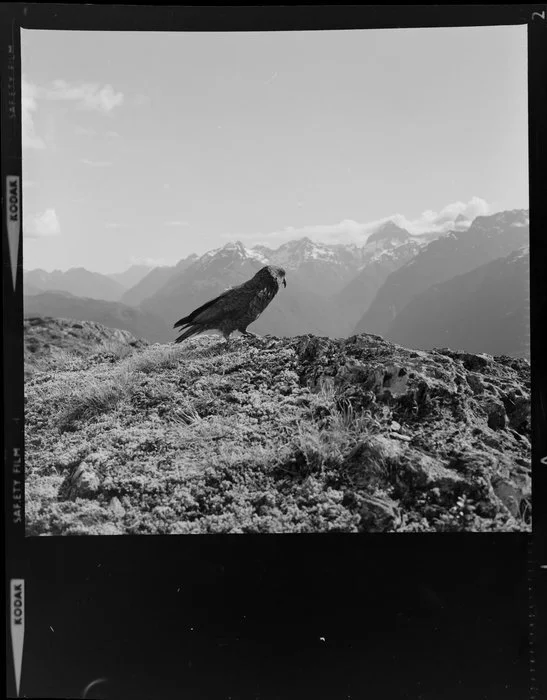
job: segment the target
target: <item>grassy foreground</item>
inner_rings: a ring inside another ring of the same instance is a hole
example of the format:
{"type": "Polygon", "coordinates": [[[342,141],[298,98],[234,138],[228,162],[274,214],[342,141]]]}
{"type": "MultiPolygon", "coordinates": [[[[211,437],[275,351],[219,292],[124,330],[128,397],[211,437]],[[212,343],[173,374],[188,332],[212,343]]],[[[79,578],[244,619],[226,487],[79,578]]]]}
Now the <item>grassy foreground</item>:
{"type": "Polygon", "coordinates": [[[28,535],[337,532],[517,531],[530,529],[529,365],[524,361],[443,351],[419,352],[392,345],[375,336],[362,335],[340,341],[314,337],[235,339],[228,350],[217,337],[201,336],[180,345],[133,346],[121,341],[100,345],[88,354],[62,349],[26,364],[26,518],[28,535]]]}

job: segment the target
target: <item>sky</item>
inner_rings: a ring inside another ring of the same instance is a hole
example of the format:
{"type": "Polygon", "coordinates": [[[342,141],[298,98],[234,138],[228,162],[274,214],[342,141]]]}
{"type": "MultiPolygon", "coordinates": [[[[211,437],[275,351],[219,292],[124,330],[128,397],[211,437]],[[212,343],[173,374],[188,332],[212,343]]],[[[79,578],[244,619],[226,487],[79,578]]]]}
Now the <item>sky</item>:
{"type": "Polygon", "coordinates": [[[527,56],[525,26],[456,28],[232,33],[85,32],[22,30],[22,105],[24,229],[24,267],[51,270],[82,266],[101,273],[119,272],[137,263],[172,265],[192,252],[200,254],[234,240],[273,247],[304,235],[325,243],[362,243],[376,224],[391,217],[414,233],[446,227],[460,212],[469,217],[528,206],[527,56]]]}

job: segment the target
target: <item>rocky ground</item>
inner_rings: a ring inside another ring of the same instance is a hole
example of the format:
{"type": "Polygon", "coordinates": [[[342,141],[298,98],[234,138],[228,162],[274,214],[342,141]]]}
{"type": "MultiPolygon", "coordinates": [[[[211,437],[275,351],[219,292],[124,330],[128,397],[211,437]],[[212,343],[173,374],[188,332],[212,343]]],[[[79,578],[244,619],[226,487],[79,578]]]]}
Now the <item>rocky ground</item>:
{"type": "Polygon", "coordinates": [[[526,360],[465,353],[450,350],[412,351],[367,334],[337,340],[315,337],[234,339],[228,349],[218,337],[202,336],[178,345],[147,345],[122,331],[100,338],[101,331],[87,323],[78,328],[59,321],[39,323],[28,318],[26,348],[26,515],[28,535],[338,532],[529,531],[531,519],[530,438],[530,367],[526,360]],[[63,351],[43,349],[53,331],[60,334],[69,338],[63,351]],[[81,340],[84,329],[97,340],[81,340]]]}
{"type": "Polygon", "coordinates": [[[131,348],[141,348],[147,346],[148,342],[134,337],[131,333],[125,330],[107,328],[101,324],[89,321],[81,321],[37,316],[24,319],[24,335],[25,369],[28,375],[36,368],[43,367],[46,371],[49,366],[54,366],[56,359],[64,357],[64,353],[74,356],[82,356],[89,355],[92,349],[100,348],[104,351],[110,344],[118,350],[123,346],[127,346],[129,353],[131,348]]]}

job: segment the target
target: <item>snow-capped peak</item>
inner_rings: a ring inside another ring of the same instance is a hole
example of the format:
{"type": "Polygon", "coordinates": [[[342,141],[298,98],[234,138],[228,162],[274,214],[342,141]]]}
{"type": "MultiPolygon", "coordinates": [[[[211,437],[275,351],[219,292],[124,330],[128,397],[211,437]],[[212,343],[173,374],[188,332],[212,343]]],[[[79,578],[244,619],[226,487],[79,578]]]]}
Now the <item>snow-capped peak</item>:
{"type": "Polygon", "coordinates": [[[388,220],[379,226],[367,239],[367,244],[383,241],[397,242],[396,241],[404,242],[410,238],[409,232],[405,229],[400,227],[391,220],[388,220]]]}
{"type": "Polygon", "coordinates": [[[337,263],[337,253],[331,246],[314,242],[309,237],[304,237],[299,239],[287,242],[281,246],[275,251],[273,251],[270,257],[271,261],[288,269],[295,269],[308,262],[322,262],[337,263]]]}
{"type": "Polygon", "coordinates": [[[261,253],[259,251],[247,248],[239,241],[230,241],[222,247],[209,251],[202,256],[202,259],[212,258],[218,256],[228,256],[238,258],[242,260],[246,259],[255,260],[265,265],[268,265],[268,259],[261,253]]]}
{"type": "Polygon", "coordinates": [[[508,256],[508,260],[512,262],[529,256],[529,244],[522,246],[514,251],[508,256]]]}

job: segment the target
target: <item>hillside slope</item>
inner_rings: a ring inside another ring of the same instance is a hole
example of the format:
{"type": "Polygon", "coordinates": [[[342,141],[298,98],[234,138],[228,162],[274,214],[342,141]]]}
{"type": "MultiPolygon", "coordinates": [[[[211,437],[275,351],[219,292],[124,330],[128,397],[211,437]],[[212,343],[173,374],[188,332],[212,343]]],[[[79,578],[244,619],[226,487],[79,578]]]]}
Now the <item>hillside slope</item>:
{"type": "Polygon", "coordinates": [[[121,346],[136,348],[146,347],[148,342],[137,338],[127,331],[109,328],[95,322],[37,316],[31,316],[24,319],[23,325],[24,335],[24,352],[26,368],[31,369],[39,362],[54,362],[55,357],[64,358],[68,355],[83,357],[100,350],[104,351],[114,345],[118,353],[121,346]]]}
{"type": "Polygon", "coordinates": [[[497,353],[529,358],[530,353],[529,282],[529,253],[524,250],[518,250],[504,258],[498,259],[430,288],[413,299],[397,316],[385,335],[386,339],[414,348],[430,348],[442,345],[454,348],[465,348],[472,352],[497,353]]]}
{"type": "Polygon", "coordinates": [[[181,273],[197,259],[197,255],[193,254],[182,259],[175,266],[164,266],[154,267],[133,286],[126,291],[121,298],[121,302],[134,306],[138,305],[143,301],[157,292],[168,283],[171,278],[181,273]]]}
{"type": "Polygon", "coordinates": [[[124,271],[116,273],[108,273],[106,276],[122,285],[126,291],[136,285],[142,279],[153,269],[153,266],[146,264],[133,264],[124,271]]]}
{"type": "Polygon", "coordinates": [[[372,336],[363,335],[337,341],[316,337],[235,339],[228,351],[216,337],[202,336],[178,345],[96,350],[84,357],[69,353],[35,369],[26,383],[26,519],[28,535],[229,533],[498,531],[530,529],[530,367],[526,361],[448,351],[414,352],[372,336]]]}
{"type": "Polygon", "coordinates": [[[415,240],[410,240],[405,244],[379,253],[371,258],[354,278],[335,296],[336,304],[348,326],[347,335],[353,333],[355,325],[368,309],[378,291],[392,272],[397,270],[414,257],[420,251],[420,246],[415,240]]]}

